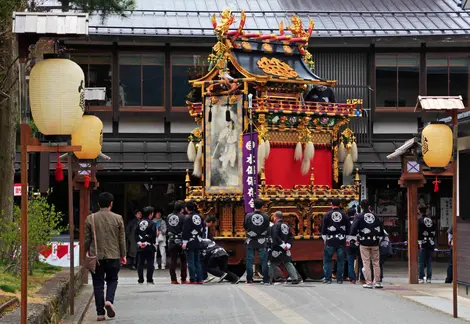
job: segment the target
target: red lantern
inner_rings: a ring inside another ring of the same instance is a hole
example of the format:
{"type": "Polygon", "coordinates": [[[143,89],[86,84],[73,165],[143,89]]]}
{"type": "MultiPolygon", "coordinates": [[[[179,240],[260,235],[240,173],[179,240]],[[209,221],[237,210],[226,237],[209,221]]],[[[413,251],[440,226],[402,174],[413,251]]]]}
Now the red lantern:
{"type": "Polygon", "coordinates": [[[64,180],[64,174],[63,172],[64,164],[62,164],[60,160],[60,155],[58,151],[57,153],[57,163],[55,167],[55,178],[57,182],[60,182],[64,180]]]}

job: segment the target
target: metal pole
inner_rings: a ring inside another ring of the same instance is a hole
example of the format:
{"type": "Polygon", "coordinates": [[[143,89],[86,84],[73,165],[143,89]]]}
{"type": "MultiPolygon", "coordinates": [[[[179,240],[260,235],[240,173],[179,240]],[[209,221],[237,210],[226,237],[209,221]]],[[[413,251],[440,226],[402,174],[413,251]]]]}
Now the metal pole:
{"type": "Polygon", "coordinates": [[[21,295],[20,310],[21,324],[27,324],[28,313],[27,300],[28,267],[28,155],[27,151],[28,137],[29,136],[28,129],[29,126],[23,122],[20,126],[21,148],[21,190],[22,188],[21,197],[21,224],[20,228],[21,232],[21,295]]]}
{"type": "Polygon", "coordinates": [[[457,145],[458,135],[458,125],[457,110],[452,110],[453,137],[454,157],[452,165],[453,180],[452,209],[452,232],[453,238],[452,255],[452,273],[453,283],[452,281],[453,289],[453,317],[456,318],[458,317],[458,307],[457,284],[457,179],[457,167],[458,149],[457,145]]]}
{"type": "Polygon", "coordinates": [[[73,190],[72,175],[73,171],[72,166],[72,157],[73,153],[69,153],[68,158],[68,168],[67,172],[68,178],[68,201],[69,223],[70,238],[69,241],[70,265],[70,272],[69,295],[69,311],[70,315],[74,315],[74,299],[75,295],[74,274],[74,227],[73,202],[73,190]]]}

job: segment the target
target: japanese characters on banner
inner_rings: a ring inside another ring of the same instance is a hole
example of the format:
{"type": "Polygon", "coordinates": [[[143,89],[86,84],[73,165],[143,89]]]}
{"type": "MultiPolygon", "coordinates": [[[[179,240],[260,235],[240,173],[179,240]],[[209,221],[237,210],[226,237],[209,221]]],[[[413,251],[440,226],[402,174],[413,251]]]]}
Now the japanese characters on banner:
{"type": "MultiPolygon", "coordinates": [[[[51,244],[47,246],[43,246],[39,251],[39,260],[55,266],[68,267],[70,266],[70,251],[68,242],[63,243],[59,242],[51,242],[51,244]]],[[[77,241],[74,245],[74,263],[75,267],[78,267],[80,258],[79,255],[79,244],[77,241]]]]}
{"type": "Polygon", "coordinates": [[[440,200],[440,228],[442,229],[450,227],[452,224],[452,198],[446,197],[441,197],[440,200]]]}
{"type": "Polygon", "coordinates": [[[252,133],[248,133],[243,135],[243,140],[242,157],[243,161],[242,165],[243,169],[243,188],[245,211],[247,213],[254,211],[254,200],[257,196],[258,192],[257,179],[257,149],[258,135],[256,131],[252,133]]]}

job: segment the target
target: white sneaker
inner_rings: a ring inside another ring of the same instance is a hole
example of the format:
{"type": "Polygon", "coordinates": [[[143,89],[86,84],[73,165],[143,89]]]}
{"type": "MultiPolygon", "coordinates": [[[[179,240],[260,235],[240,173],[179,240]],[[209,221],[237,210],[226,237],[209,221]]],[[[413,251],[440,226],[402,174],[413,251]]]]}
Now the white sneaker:
{"type": "Polygon", "coordinates": [[[382,289],[383,287],[381,283],[379,282],[378,282],[374,284],[374,288],[378,289],[382,289]]]}
{"type": "Polygon", "coordinates": [[[421,284],[425,283],[424,282],[424,280],[423,279],[419,279],[418,283],[421,284]]]}
{"type": "Polygon", "coordinates": [[[426,283],[431,284],[431,279],[426,279],[426,283]]]}
{"type": "Polygon", "coordinates": [[[212,276],[210,277],[208,277],[204,282],[204,283],[208,283],[214,280],[216,277],[212,276]]]}
{"type": "Polygon", "coordinates": [[[223,274],[220,278],[218,282],[220,283],[221,282],[227,277],[227,273],[223,274]]]}
{"type": "Polygon", "coordinates": [[[373,285],[371,284],[365,284],[364,283],[363,288],[369,289],[373,289],[373,285]]]}
{"type": "Polygon", "coordinates": [[[162,265],[161,269],[164,270],[166,269],[166,266],[164,265],[162,265]]]}

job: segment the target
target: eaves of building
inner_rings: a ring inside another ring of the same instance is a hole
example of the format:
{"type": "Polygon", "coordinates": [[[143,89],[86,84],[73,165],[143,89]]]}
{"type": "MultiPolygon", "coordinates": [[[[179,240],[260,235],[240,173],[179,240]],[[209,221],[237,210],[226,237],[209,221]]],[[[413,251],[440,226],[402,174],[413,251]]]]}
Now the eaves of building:
{"type": "MultiPolygon", "coordinates": [[[[228,2],[236,15],[241,9],[246,12],[247,18],[244,30],[248,32],[259,31],[266,33],[273,33],[277,31],[281,20],[288,26],[290,15],[297,14],[308,26],[308,16],[314,20],[316,26],[311,38],[340,37],[346,38],[365,37],[429,37],[444,36],[449,38],[456,37],[470,37],[470,12],[463,10],[460,6],[460,1],[448,0],[324,0],[261,0],[255,1],[233,0],[228,2]]],[[[209,18],[214,14],[218,14],[227,7],[227,1],[203,0],[177,0],[173,1],[159,0],[152,1],[144,0],[136,0],[136,10],[126,13],[126,17],[112,16],[103,21],[98,15],[90,16],[89,35],[138,36],[213,37],[213,29],[209,18]]],[[[53,8],[58,5],[57,1],[46,1],[43,5],[53,8]]]]}

